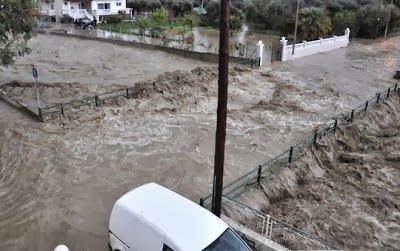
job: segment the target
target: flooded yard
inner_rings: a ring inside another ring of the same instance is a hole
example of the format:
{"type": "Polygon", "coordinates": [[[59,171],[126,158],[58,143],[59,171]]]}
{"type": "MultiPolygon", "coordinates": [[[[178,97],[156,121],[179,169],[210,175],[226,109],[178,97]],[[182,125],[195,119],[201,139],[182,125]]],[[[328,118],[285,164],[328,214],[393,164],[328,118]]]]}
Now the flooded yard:
{"type": "MultiPolygon", "coordinates": [[[[57,98],[73,97],[77,93],[93,90],[108,90],[113,84],[132,85],[143,80],[153,81],[157,74],[157,88],[144,88],[144,93],[135,99],[125,99],[76,113],[71,113],[47,123],[39,123],[0,100],[0,201],[0,250],[51,250],[57,243],[65,243],[73,250],[107,250],[109,213],[116,199],[129,190],[147,182],[157,182],[195,201],[211,191],[217,99],[217,67],[203,65],[195,61],[178,58],[155,51],[148,52],[89,41],[85,42],[39,35],[32,43],[38,46],[30,56],[17,60],[15,67],[0,70],[0,82],[30,81],[30,64],[38,62],[41,80],[57,89],[57,83],[72,82],[67,95],[60,89],[55,91],[49,87],[45,89],[57,98]],[[61,46],[59,40],[69,41],[61,46]],[[49,62],[38,61],[48,57],[49,62]],[[159,75],[163,71],[175,71],[159,75]]],[[[308,57],[294,62],[256,70],[235,66],[230,67],[229,105],[225,178],[226,183],[286,149],[309,133],[313,128],[354,107],[392,84],[390,72],[398,66],[398,55],[393,56],[388,47],[400,51],[398,37],[370,45],[357,44],[334,52],[308,57]]],[[[34,99],[32,87],[16,87],[7,89],[15,95],[27,99],[34,99]]]]}

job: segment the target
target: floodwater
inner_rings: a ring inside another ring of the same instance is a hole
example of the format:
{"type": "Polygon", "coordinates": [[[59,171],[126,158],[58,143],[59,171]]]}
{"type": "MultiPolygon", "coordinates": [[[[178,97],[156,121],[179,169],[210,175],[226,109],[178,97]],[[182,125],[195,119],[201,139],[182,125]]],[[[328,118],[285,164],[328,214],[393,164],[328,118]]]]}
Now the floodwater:
{"type": "MultiPolygon", "coordinates": [[[[132,30],[132,34],[121,33],[103,29],[100,24],[97,29],[85,29],[75,28],[71,25],[67,24],[52,23],[51,27],[42,29],[42,30],[53,31],[65,31],[71,34],[76,34],[88,36],[92,36],[104,38],[117,39],[128,41],[134,41],[138,42],[184,49],[200,52],[205,52],[218,54],[219,46],[219,31],[215,29],[209,29],[198,27],[196,27],[186,33],[183,39],[181,35],[170,33],[169,37],[174,39],[165,44],[162,38],[152,37],[148,30],[145,36],[135,34],[139,31],[132,30]],[[192,37],[193,41],[188,43],[188,37],[192,37]]],[[[244,24],[239,32],[233,34],[230,38],[230,56],[249,57],[255,57],[256,49],[256,44],[260,41],[262,41],[264,45],[264,64],[269,64],[269,53],[272,42],[280,40],[279,36],[267,34],[254,33],[250,32],[248,26],[244,24]]]]}
{"type": "Polygon", "coordinates": [[[31,65],[33,64],[37,66],[39,73],[39,81],[45,83],[74,83],[89,84],[91,89],[103,85],[123,85],[132,86],[136,82],[153,78],[162,72],[175,70],[179,69],[184,70],[189,70],[204,63],[197,61],[165,53],[165,52],[123,47],[101,42],[91,41],[87,41],[71,38],[67,39],[62,37],[42,35],[38,35],[31,40],[29,46],[33,49],[32,53],[22,58],[19,58],[16,64],[7,68],[0,68],[0,83],[8,82],[14,80],[29,82],[33,82],[31,65]]]}
{"type": "MultiPolygon", "coordinates": [[[[211,191],[215,129],[215,113],[217,101],[217,68],[209,66],[202,66],[192,72],[180,71],[159,76],[157,90],[147,89],[136,99],[124,100],[75,113],[67,113],[66,117],[45,123],[40,123],[24,115],[4,102],[0,102],[0,242],[0,250],[51,250],[56,244],[65,243],[73,250],[107,250],[109,215],[115,200],[131,189],[147,182],[157,182],[195,201],[211,191]]],[[[399,65],[398,55],[391,55],[399,52],[399,37],[373,44],[353,44],[350,48],[297,60],[293,63],[275,65],[274,69],[266,68],[252,71],[241,67],[231,67],[225,181],[230,181],[279,153],[307,135],[312,128],[353,107],[392,84],[389,73],[399,65]]],[[[85,76],[85,67],[92,68],[91,63],[108,64],[108,58],[99,58],[94,49],[102,44],[87,40],[84,45],[93,49],[90,53],[70,51],[71,56],[57,58],[58,64],[47,64],[47,71],[40,75],[44,80],[47,73],[59,80],[53,82],[69,82],[67,70],[61,72],[64,63],[68,68],[71,64],[70,57],[86,58],[74,72],[76,81],[70,88],[78,92],[95,87],[104,81],[104,75],[85,76]]],[[[59,46],[57,38],[49,36],[37,36],[48,41],[45,48],[17,61],[17,66],[21,69],[37,59],[47,50],[56,51],[59,46]]],[[[33,90],[30,86],[9,88],[10,93],[23,99],[34,99],[33,90]]],[[[29,78],[8,69],[0,72],[2,81],[9,80],[25,81],[29,78]]],[[[134,71],[118,65],[114,67],[120,79],[129,79],[134,71]]],[[[124,54],[135,49],[112,46],[114,54],[124,54]]],[[[170,61],[166,69],[179,68],[179,61],[170,61]]],[[[113,83],[111,74],[110,80],[103,83],[106,87],[113,83]]],[[[73,44],[78,42],[63,38],[73,44]]],[[[190,68],[190,64],[182,63],[185,67],[190,68]]],[[[72,90],[68,95],[75,96],[72,90]]],[[[60,92],[51,92],[61,96],[60,92]]]]}

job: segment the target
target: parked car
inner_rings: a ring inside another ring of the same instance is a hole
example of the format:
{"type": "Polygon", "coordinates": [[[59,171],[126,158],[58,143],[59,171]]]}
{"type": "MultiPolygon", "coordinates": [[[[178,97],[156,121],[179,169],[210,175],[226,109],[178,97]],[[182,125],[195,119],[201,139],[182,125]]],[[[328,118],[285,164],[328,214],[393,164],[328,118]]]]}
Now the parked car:
{"type": "Polygon", "coordinates": [[[74,22],[74,24],[75,28],[79,27],[83,27],[81,28],[85,29],[89,27],[93,27],[94,25],[93,21],[88,18],[83,18],[79,19],[76,19],[74,22]]]}
{"type": "Polygon", "coordinates": [[[240,238],[238,234],[223,221],[207,210],[193,202],[174,192],[154,183],[150,183],[134,189],[127,193],[117,200],[112,210],[109,224],[110,246],[113,251],[141,250],[146,251],[251,251],[247,244],[240,238]]]}

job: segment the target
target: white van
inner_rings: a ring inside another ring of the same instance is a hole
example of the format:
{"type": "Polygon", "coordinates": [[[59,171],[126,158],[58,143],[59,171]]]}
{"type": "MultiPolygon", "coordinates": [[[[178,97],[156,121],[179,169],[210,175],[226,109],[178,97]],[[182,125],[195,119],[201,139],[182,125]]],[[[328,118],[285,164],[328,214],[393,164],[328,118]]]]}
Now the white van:
{"type": "Polygon", "coordinates": [[[154,183],[150,183],[132,190],[121,197],[115,204],[112,210],[109,226],[110,242],[110,246],[113,251],[172,251],[252,251],[245,242],[224,222],[210,212],[193,202],[174,192],[154,183]]]}

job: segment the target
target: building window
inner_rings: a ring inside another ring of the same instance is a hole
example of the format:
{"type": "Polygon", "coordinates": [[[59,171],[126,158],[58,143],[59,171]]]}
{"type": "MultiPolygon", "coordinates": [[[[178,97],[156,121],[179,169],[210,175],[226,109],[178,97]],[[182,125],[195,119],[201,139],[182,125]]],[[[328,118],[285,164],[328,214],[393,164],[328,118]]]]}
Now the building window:
{"type": "Polygon", "coordinates": [[[105,9],[108,10],[110,9],[110,3],[99,3],[98,5],[98,9],[101,10],[105,9]]]}
{"type": "Polygon", "coordinates": [[[120,2],[116,2],[116,6],[122,6],[122,3],[120,2]]]}

